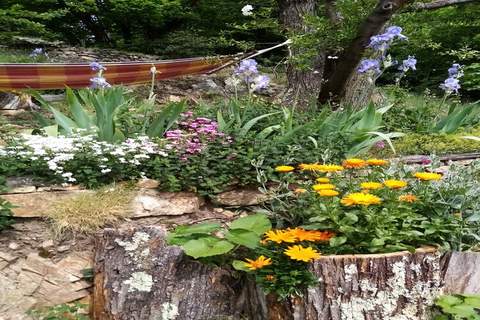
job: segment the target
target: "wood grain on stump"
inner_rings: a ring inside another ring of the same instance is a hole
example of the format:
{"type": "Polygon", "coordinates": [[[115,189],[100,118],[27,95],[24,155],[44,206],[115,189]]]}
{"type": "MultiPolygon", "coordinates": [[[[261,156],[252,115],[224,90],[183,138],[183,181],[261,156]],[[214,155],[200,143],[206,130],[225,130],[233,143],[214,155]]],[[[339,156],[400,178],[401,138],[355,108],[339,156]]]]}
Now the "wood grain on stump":
{"type": "Polygon", "coordinates": [[[454,291],[461,294],[471,282],[479,281],[480,273],[470,272],[477,270],[478,254],[463,255],[455,253],[450,260],[450,254],[442,256],[435,248],[418,249],[416,253],[402,252],[388,254],[324,256],[312,265],[312,271],[319,279],[318,286],[308,289],[304,296],[279,302],[274,295],[265,296],[261,288],[226,269],[201,264],[186,257],[178,246],[166,246],[165,239],[166,231],[160,227],[143,227],[138,229],[118,230],[108,229],[96,239],[95,270],[95,285],[93,307],[94,319],[137,320],[217,320],[238,319],[267,320],[416,320],[429,319],[429,312],[435,298],[444,292],[452,292],[445,284],[456,285],[454,291]],[[457,270],[467,270],[468,275],[457,270]]]}

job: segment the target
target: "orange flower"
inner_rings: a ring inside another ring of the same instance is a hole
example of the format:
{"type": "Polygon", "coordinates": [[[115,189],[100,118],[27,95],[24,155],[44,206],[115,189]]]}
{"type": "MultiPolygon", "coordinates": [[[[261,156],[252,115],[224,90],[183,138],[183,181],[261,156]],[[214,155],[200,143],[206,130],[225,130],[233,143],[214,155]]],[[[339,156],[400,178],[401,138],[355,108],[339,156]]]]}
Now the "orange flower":
{"type": "Polygon", "coordinates": [[[418,199],[415,195],[411,194],[407,194],[403,195],[400,195],[398,198],[399,201],[404,202],[412,203],[418,200],[418,199]]]}
{"type": "Polygon", "coordinates": [[[265,278],[265,280],[273,282],[274,280],[275,282],[275,276],[271,275],[266,275],[265,278]]]}
{"type": "Polygon", "coordinates": [[[279,244],[283,242],[288,243],[293,243],[297,241],[297,239],[294,234],[293,236],[288,230],[271,230],[265,233],[265,240],[275,242],[279,244]]]}
{"type": "Polygon", "coordinates": [[[399,189],[403,188],[407,186],[407,182],[399,180],[395,180],[391,179],[390,180],[386,180],[384,181],[384,185],[391,189],[399,189]]]}
{"type": "Polygon", "coordinates": [[[307,192],[307,190],[303,188],[298,188],[294,190],[294,193],[299,194],[307,192]]]}
{"type": "Polygon", "coordinates": [[[316,192],[321,196],[326,197],[333,197],[339,195],[339,192],[335,190],[327,189],[325,190],[320,190],[316,192]]]}
{"type": "Polygon", "coordinates": [[[335,235],[334,233],[329,231],[307,230],[300,228],[295,228],[288,231],[298,239],[298,241],[309,241],[313,242],[318,241],[327,241],[335,235]]]}
{"type": "Polygon", "coordinates": [[[252,260],[247,258],[245,264],[246,267],[253,271],[254,270],[260,269],[264,267],[272,264],[271,259],[266,257],[262,255],[255,260],[252,260]]]}
{"type": "Polygon", "coordinates": [[[343,161],[343,166],[350,169],[353,168],[361,168],[367,166],[367,162],[361,159],[355,158],[351,158],[343,161]]]}
{"type": "Polygon", "coordinates": [[[306,262],[310,262],[312,260],[321,258],[320,257],[320,253],[316,250],[311,247],[306,247],[306,248],[299,245],[289,246],[284,252],[286,255],[290,257],[290,259],[300,261],[306,262]]]}
{"type": "Polygon", "coordinates": [[[379,159],[368,159],[367,162],[368,165],[377,166],[383,166],[388,165],[389,162],[387,160],[379,159]]]}
{"type": "Polygon", "coordinates": [[[291,171],[295,170],[295,168],[291,166],[283,165],[279,166],[278,165],[275,169],[276,172],[283,173],[291,172],[291,171]]]}

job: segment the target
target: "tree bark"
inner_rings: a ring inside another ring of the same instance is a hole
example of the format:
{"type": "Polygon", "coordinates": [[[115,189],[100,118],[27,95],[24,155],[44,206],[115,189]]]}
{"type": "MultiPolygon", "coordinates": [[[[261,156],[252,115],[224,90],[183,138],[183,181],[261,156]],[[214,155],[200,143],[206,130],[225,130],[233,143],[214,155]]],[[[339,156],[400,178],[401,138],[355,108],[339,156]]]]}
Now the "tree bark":
{"type": "Polygon", "coordinates": [[[345,94],[348,82],[354,74],[355,70],[363,55],[369,42],[371,36],[378,34],[379,32],[390,19],[395,12],[405,6],[409,0],[380,0],[376,7],[360,27],[356,37],[344,51],[337,62],[335,70],[326,81],[318,97],[318,103],[322,104],[330,101],[337,102],[341,101],[345,94]]]}
{"type": "Polygon", "coordinates": [[[432,10],[450,6],[479,1],[477,0],[436,0],[436,1],[425,3],[416,3],[413,5],[413,9],[418,11],[419,10],[432,10]]]}
{"type": "MultiPolygon", "coordinates": [[[[325,53],[319,53],[312,62],[311,68],[304,70],[298,68],[292,60],[297,56],[303,52],[301,48],[291,47],[289,60],[287,63],[286,73],[288,81],[283,100],[288,104],[292,104],[304,107],[315,103],[316,99],[321,87],[325,61],[325,53]]],[[[281,24],[286,31],[291,34],[305,33],[309,31],[303,19],[307,16],[316,14],[317,5],[317,0],[279,0],[280,20],[281,24]]]]}
{"type": "Polygon", "coordinates": [[[139,229],[119,230],[107,229],[96,238],[95,267],[93,310],[94,319],[101,320],[157,320],[200,320],[223,319],[240,319],[242,310],[248,309],[248,296],[242,293],[239,287],[239,281],[226,269],[205,265],[187,258],[179,247],[167,246],[165,242],[165,230],[159,227],[147,227],[139,229]]]}

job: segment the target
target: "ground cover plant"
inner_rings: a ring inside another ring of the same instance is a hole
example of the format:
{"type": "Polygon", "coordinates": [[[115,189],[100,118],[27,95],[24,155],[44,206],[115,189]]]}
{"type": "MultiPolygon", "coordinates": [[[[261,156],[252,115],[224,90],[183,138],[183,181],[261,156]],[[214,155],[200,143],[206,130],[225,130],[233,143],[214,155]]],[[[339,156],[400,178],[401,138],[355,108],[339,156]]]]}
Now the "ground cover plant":
{"type": "Polygon", "coordinates": [[[480,226],[480,211],[476,203],[478,196],[474,196],[480,185],[478,181],[479,163],[475,164],[466,175],[458,173],[463,169],[455,168],[444,175],[432,172],[434,165],[413,168],[381,159],[369,159],[349,158],[338,164],[305,163],[295,166],[284,164],[275,167],[277,177],[274,184],[264,185],[263,191],[270,198],[266,212],[237,219],[224,228],[219,224],[206,223],[190,226],[180,226],[169,233],[169,243],[181,246],[186,254],[209,263],[226,264],[231,263],[236,269],[250,273],[266,292],[274,292],[281,298],[298,295],[309,286],[317,283],[308,268],[309,263],[327,254],[378,253],[395,252],[404,250],[413,251],[420,246],[434,246],[448,250],[465,250],[478,243],[480,226]],[[461,185],[459,181],[470,181],[461,185]]]}

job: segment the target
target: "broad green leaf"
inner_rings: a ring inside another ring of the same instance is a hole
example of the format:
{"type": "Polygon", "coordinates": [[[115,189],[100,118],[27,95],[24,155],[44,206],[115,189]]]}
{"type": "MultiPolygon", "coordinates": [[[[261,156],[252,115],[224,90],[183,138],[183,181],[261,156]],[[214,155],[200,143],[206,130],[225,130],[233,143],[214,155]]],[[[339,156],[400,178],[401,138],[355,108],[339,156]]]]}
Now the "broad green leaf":
{"type": "Polygon", "coordinates": [[[251,249],[258,247],[261,237],[257,234],[251,231],[246,230],[242,229],[231,229],[233,230],[229,230],[225,235],[225,238],[230,241],[236,244],[241,245],[242,245],[251,249]]]}
{"type": "Polygon", "coordinates": [[[262,115],[252,119],[245,124],[241,129],[239,133],[239,136],[245,136],[256,123],[263,119],[279,113],[281,112],[276,112],[274,113],[270,113],[262,115]]]}
{"type": "Polygon", "coordinates": [[[175,229],[172,233],[176,235],[181,235],[186,236],[184,235],[201,234],[208,234],[214,231],[216,231],[221,228],[220,224],[216,223],[199,223],[201,224],[197,224],[190,226],[180,226],[175,229]]]}
{"type": "Polygon", "coordinates": [[[92,128],[93,124],[90,117],[80,103],[77,97],[71,89],[67,87],[66,92],[66,96],[70,111],[72,114],[74,120],[79,128],[87,129],[92,128]]]}
{"type": "Polygon", "coordinates": [[[58,125],[54,124],[56,125],[47,126],[42,128],[42,129],[47,135],[48,136],[53,137],[57,137],[58,135],[58,125]]]}
{"type": "Polygon", "coordinates": [[[347,238],[343,236],[338,236],[340,237],[334,237],[330,239],[330,245],[331,247],[335,247],[339,246],[343,244],[347,241],[347,238]]]}
{"type": "Polygon", "coordinates": [[[246,265],[244,261],[238,260],[233,260],[232,265],[234,269],[241,271],[249,272],[251,271],[246,265]]]}
{"type": "Polygon", "coordinates": [[[186,254],[195,258],[206,257],[225,254],[232,250],[234,247],[234,245],[228,241],[212,237],[206,237],[198,239],[187,241],[182,247],[186,254]]]}
{"type": "Polygon", "coordinates": [[[230,225],[230,229],[242,229],[251,231],[255,233],[260,236],[272,228],[271,222],[265,214],[260,213],[258,214],[251,215],[234,220],[230,225]]]}
{"type": "Polygon", "coordinates": [[[53,114],[56,121],[58,125],[64,129],[68,135],[72,135],[73,129],[77,129],[78,128],[75,122],[61,112],[50,106],[49,108],[50,110],[53,114]]]}

